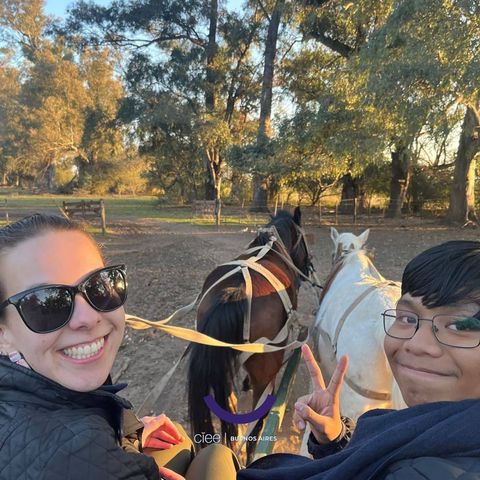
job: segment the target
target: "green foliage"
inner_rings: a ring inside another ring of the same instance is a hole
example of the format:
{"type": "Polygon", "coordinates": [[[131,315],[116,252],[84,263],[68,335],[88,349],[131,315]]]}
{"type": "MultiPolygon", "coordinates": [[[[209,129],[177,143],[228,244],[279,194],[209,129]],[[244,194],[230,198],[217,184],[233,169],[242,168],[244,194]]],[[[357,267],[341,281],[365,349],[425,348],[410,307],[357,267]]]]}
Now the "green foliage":
{"type": "Polygon", "coordinates": [[[429,203],[439,203],[447,204],[449,196],[449,190],[452,178],[452,169],[446,169],[442,170],[434,169],[429,169],[415,168],[412,175],[412,179],[409,187],[407,200],[410,208],[415,214],[421,212],[425,205],[429,203]]]}
{"type": "Polygon", "coordinates": [[[84,43],[109,43],[128,52],[126,78],[129,98],[122,106],[119,117],[126,122],[133,122],[140,141],[140,149],[149,156],[151,166],[149,180],[167,192],[178,188],[181,197],[185,200],[200,193],[196,173],[196,165],[204,164],[204,181],[209,180],[218,188],[221,182],[225,155],[232,144],[241,140],[239,121],[251,110],[257,91],[254,61],[250,52],[252,45],[257,39],[258,22],[253,12],[247,9],[243,14],[215,8],[213,2],[196,0],[191,2],[163,1],[160,9],[154,0],[144,0],[135,2],[119,1],[106,8],[80,1],[71,9],[65,32],[81,34],[84,43]]]}
{"type": "Polygon", "coordinates": [[[0,135],[1,168],[7,177],[34,178],[37,185],[54,191],[56,187],[70,191],[75,185],[83,188],[84,179],[95,176],[95,164],[115,164],[115,159],[121,158],[125,148],[125,134],[116,123],[118,107],[123,94],[122,84],[114,73],[115,62],[107,49],[86,49],[79,55],[66,45],[62,36],[46,34],[51,21],[43,14],[43,2],[39,0],[7,0],[0,9],[0,24],[5,27],[5,37],[10,43],[12,51],[22,54],[22,62],[5,56],[0,68],[0,77],[5,77],[5,88],[0,95],[6,95],[0,104],[0,117],[5,117],[0,135]],[[76,178],[70,179],[74,166],[78,170],[76,178]]]}

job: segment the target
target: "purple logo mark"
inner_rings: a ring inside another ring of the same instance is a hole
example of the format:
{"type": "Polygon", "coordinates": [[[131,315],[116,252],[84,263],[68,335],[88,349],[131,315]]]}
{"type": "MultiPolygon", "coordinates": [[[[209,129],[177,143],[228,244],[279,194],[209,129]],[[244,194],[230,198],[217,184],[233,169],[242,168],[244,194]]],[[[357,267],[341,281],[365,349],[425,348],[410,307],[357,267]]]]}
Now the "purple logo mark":
{"type": "Polygon", "coordinates": [[[258,420],[266,415],[273,406],[275,401],[275,396],[268,394],[263,404],[253,411],[246,413],[234,414],[227,411],[218,405],[214,398],[210,395],[205,396],[204,400],[209,409],[222,420],[234,424],[240,424],[249,423],[258,420]]]}

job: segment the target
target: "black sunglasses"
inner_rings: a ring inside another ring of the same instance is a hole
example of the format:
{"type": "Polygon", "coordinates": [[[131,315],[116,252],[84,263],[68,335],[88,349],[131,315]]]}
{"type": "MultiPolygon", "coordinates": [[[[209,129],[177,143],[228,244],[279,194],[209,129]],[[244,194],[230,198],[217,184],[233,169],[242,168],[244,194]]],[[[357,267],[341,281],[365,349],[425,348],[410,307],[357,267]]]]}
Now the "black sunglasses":
{"type": "Polygon", "coordinates": [[[125,264],[98,269],[91,274],[82,282],[75,286],[61,285],[48,285],[35,287],[13,295],[0,304],[0,311],[10,304],[15,306],[20,316],[27,327],[35,333],[49,333],[64,327],[69,321],[73,313],[75,296],[79,293],[84,297],[91,307],[100,312],[107,312],[114,311],[125,303],[127,296],[127,288],[126,269],[125,264]]]}

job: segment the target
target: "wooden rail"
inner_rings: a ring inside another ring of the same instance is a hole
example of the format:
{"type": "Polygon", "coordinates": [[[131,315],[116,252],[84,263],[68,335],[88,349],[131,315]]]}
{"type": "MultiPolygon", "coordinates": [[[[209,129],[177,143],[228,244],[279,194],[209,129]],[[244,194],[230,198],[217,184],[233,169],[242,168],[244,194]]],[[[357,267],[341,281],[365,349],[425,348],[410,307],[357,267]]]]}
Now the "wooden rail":
{"type": "Polygon", "coordinates": [[[99,217],[101,220],[102,233],[105,234],[106,232],[106,216],[104,203],[103,198],[99,200],[83,200],[74,202],[72,201],[63,201],[63,210],[67,217],[71,218],[75,215],[81,215],[85,219],[89,216],[99,217]]]}
{"type": "Polygon", "coordinates": [[[192,213],[194,217],[210,217],[215,218],[215,207],[216,203],[215,200],[194,200],[192,203],[192,213]]]}

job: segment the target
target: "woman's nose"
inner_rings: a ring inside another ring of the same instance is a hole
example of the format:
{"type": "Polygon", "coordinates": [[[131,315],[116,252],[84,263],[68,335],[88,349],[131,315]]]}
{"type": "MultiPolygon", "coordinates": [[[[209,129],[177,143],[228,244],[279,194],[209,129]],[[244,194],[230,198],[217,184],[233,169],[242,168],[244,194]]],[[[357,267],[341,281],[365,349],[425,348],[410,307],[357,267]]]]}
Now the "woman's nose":
{"type": "Polygon", "coordinates": [[[81,294],[76,294],[74,301],[74,308],[69,324],[70,328],[74,329],[87,328],[92,328],[96,325],[101,322],[101,313],[94,309],[81,294]]]}

